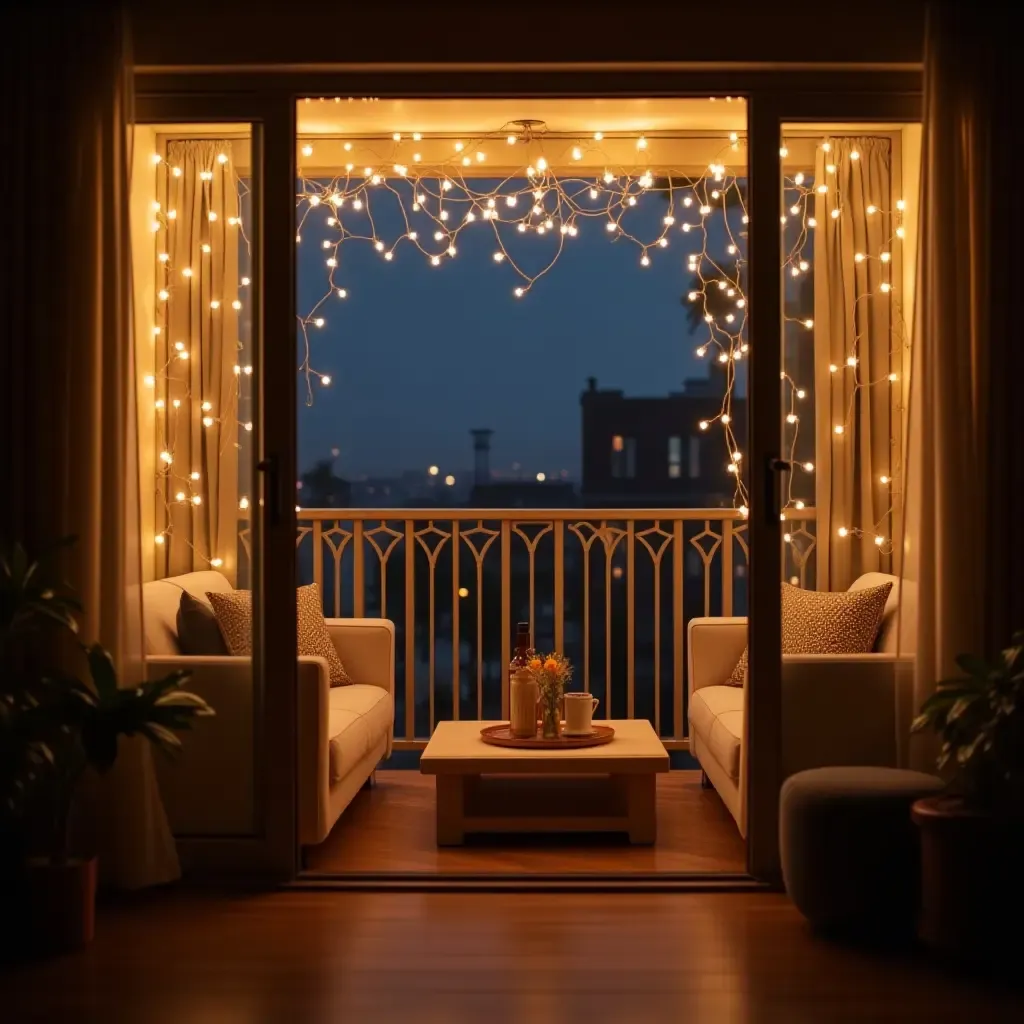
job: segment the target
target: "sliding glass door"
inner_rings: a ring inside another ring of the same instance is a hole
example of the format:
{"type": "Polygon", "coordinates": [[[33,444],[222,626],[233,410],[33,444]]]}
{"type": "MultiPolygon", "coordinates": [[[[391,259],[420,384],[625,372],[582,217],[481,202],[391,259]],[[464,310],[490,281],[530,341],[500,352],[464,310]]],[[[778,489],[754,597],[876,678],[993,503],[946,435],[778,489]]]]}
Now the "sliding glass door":
{"type": "Polygon", "coordinates": [[[145,579],[143,593],[148,675],[184,668],[216,714],[196,724],[179,757],[158,766],[161,795],[186,870],[244,871],[287,879],[295,872],[294,785],[294,512],[289,489],[293,420],[269,387],[293,366],[290,347],[267,344],[291,313],[290,273],[274,273],[274,261],[288,263],[291,236],[267,199],[274,189],[286,196],[291,173],[290,146],[274,140],[290,136],[290,110],[207,95],[199,103],[141,92],[134,128],[131,191],[133,285],[145,579]]]}

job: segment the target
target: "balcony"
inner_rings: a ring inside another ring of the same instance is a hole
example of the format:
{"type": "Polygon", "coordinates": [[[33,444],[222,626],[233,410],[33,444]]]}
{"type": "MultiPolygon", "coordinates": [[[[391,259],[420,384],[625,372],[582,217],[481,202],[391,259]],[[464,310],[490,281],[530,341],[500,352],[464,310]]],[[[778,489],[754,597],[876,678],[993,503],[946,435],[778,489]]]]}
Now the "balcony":
{"type": "MultiPolygon", "coordinates": [[[[601,700],[598,717],[648,718],[669,750],[687,750],[685,694],[686,623],[695,616],[747,614],[747,521],[733,509],[301,509],[298,513],[297,553],[300,582],[320,585],[326,616],[386,616],[396,623],[398,648],[395,747],[399,750],[422,750],[439,720],[508,718],[507,666],[515,621],[531,621],[535,646],[563,650],[577,667],[574,687],[586,687],[601,700]]],[[[793,522],[784,545],[785,578],[813,587],[816,510],[806,508],[785,513],[793,522]]]]}

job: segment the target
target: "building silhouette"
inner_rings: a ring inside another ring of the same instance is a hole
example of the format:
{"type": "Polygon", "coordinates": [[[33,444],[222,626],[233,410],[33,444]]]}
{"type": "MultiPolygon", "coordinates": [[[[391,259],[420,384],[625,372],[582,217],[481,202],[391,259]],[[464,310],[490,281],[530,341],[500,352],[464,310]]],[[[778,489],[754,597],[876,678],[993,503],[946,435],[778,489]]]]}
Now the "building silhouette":
{"type": "MultiPolygon", "coordinates": [[[[627,397],[621,390],[599,389],[596,378],[589,378],[587,388],[581,395],[582,465],[581,504],[585,507],[657,508],[662,507],[719,508],[733,505],[735,478],[726,468],[730,461],[720,418],[726,389],[724,375],[715,369],[709,377],[685,380],[683,390],[658,397],[627,397]]],[[[732,395],[729,406],[730,426],[741,443],[746,436],[747,400],[732,395]]]]}

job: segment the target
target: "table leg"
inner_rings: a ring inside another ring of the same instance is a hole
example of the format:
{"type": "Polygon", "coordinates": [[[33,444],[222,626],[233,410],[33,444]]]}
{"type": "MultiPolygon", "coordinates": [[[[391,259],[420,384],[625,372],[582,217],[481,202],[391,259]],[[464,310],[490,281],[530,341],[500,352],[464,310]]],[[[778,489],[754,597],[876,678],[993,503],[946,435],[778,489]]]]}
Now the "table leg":
{"type": "Polygon", "coordinates": [[[465,841],[464,816],[465,778],[460,775],[436,775],[436,840],[438,845],[460,845],[465,841]]]}
{"type": "Polygon", "coordinates": [[[631,844],[653,844],[656,840],[656,774],[650,773],[626,776],[628,807],[629,837],[631,844]]]}

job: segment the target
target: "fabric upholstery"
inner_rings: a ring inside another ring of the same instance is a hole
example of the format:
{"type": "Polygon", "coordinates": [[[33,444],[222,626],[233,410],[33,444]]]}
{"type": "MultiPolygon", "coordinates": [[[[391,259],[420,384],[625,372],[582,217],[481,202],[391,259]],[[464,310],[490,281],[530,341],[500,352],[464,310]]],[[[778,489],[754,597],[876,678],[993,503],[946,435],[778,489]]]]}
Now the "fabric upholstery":
{"type": "Polygon", "coordinates": [[[216,617],[211,605],[203,602],[183,591],[181,595],[177,617],[177,633],[178,645],[183,654],[197,656],[225,656],[229,653],[218,625],[216,617]]]}
{"type": "MultiPolygon", "coordinates": [[[[328,630],[323,614],[319,589],[314,583],[297,589],[298,655],[324,658],[330,666],[331,685],[345,685],[351,682],[328,630]]],[[[250,656],[252,651],[252,604],[250,591],[232,591],[228,593],[212,593],[208,594],[222,634],[231,655],[250,656]]]]}
{"type": "MultiPolygon", "coordinates": [[[[875,652],[859,654],[783,654],[781,669],[781,748],[783,777],[808,769],[838,765],[895,767],[905,763],[901,740],[909,718],[900,710],[907,701],[912,677],[907,671],[912,657],[880,651],[882,644],[894,651],[897,645],[897,619],[902,630],[913,635],[915,610],[913,585],[903,582],[902,605],[889,591],[875,652]]],[[[735,819],[741,834],[745,834],[746,785],[743,722],[748,682],[740,687],[722,685],[728,665],[745,648],[747,620],[743,618],[710,617],[690,620],[687,638],[687,708],[690,749],[735,819]]],[[[872,572],[854,582],[850,590],[861,591],[896,582],[890,577],[872,572]]]]}
{"type": "Polygon", "coordinates": [[[784,782],[780,796],[780,855],[786,890],[800,911],[819,929],[855,933],[865,931],[892,938],[909,936],[914,928],[919,892],[919,853],[917,832],[909,813],[914,800],[939,792],[944,784],[937,777],[913,771],[860,767],[829,767],[794,774],[784,782]]]}
{"type": "Polygon", "coordinates": [[[705,686],[693,694],[690,710],[690,721],[693,730],[699,734],[713,756],[734,782],[738,780],[739,774],[744,707],[744,695],[743,690],[729,685],[705,686]]]}
{"type": "MultiPolygon", "coordinates": [[[[891,581],[880,585],[836,593],[803,589],[782,583],[782,654],[854,654],[870,652],[873,648],[892,587],[891,581]]],[[[731,685],[742,686],[747,674],[748,652],[745,648],[728,681],[731,685]]]]}
{"type": "MultiPolygon", "coordinates": [[[[218,715],[198,722],[183,750],[173,759],[158,759],[159,781],[173,832],[180,836],[251,835],[256,825],[253,774],[255,753],[252,660],[244,656],[188,656],[180,653],[171,608],[180,603],[182,591],[202,596],[204,589],[223,595],[233,591],[228,581],[218,573],[193,573],[168,581],[157,581],[146,585],[147,622],[152,624],[168,653],[147,656],[147,678],[157,678],[179,668],[191,672],[190,688],[208,700],[218,715]]],[[[378,764],[390,754],[393,740],[395,649],[394,623],[381,619],[332,619],[324,621],[335,655],[352,666],[356,684],[331,688],[329,663],[326,657],[300,656],[298,660],[298,742],[296,747],[298,784],[298,842],[307,845],[321,842],[378,764]]]]}
{"type": "Polygon", "coordinates": [[[338,782],[382,739],[387,739],[393,725],[394,709],[392,695],[380,687],[362,684],[353,684],[346,686],[333,688],[328,698],[328,730],[330,753],[330,783],[338,782]]]}

